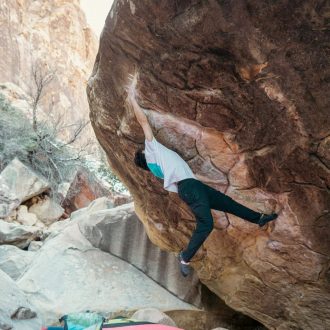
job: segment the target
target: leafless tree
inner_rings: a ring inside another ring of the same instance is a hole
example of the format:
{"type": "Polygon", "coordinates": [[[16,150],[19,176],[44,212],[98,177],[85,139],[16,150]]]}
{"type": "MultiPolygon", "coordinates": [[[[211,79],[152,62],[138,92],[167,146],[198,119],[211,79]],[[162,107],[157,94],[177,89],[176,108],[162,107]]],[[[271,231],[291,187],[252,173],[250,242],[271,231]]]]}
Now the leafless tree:
{"type": "Polygon", "coordinates": [[[32,123],[34,131],[37,132],[37,112],[38,106],[47,86],[54,79],[56,74],[54,70],[43,69],[39,61],[32,64],[32,78],[34,85],[34,89],[31,94],[32,100],[32,123]]]}
{"type": "Polygon", "coordinates": [[[51,181],[55,181],[60,182],[64,180],[67,175],[68,170],[81,162],[85,152],[92,143],[92,140],[87,140],[84,144],[79,146],[75,145],[84,129],[89,123],[89,121],[80,119],[74,123],[68,124],[63,121],[63,115],[54,113],[54,107],[51,107],[46,120],[40,119],[38,112],[42,98],[46,93],[50,83],[56,78],[56,72],[47,68],[47,67],[36,61],[32,67],[32,79],[34,84],[34,88],[31,92],[32,104],[32,126],[37,137],[38,149],[32,152],[29,158],[32,166],[42,173],[47,173],[47,178],[51,181]],[[63,141],[64,132],[70,132],[69,136],[63,141]]]}

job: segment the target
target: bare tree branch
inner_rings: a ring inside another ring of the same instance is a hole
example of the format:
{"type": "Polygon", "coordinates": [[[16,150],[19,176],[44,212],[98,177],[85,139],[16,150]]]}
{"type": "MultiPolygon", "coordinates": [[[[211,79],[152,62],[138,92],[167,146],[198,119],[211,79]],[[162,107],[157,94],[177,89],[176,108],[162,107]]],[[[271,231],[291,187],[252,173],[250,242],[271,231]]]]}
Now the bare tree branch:
{"type": "Polygon", "coordinates": [[[55,71],[47,71],[43,70],[40,63],[39,62],[35,62],[32,66],[32,77],[35,87],[35,89],[31,96],[32,96],[32,112],[33,110],[32,119],[33,123],[32,123],[34,131],[37,131],[37,111],[39,103],[44,93],[45,89],[46,86],[54,79],[55,75],[55,71]]]}

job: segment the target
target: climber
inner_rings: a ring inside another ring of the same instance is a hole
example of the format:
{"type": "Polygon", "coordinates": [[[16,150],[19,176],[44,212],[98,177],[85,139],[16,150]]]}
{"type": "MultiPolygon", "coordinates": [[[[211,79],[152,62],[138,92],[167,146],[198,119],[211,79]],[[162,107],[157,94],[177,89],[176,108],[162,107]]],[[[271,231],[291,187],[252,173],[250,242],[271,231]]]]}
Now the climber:
{"type": "Polygon", "coordinates": [[[155,176],[164,180],[164,189],[173,192],[178,193],[180,198],[188,205],[195,216],[196,220],[196,226],[189,243],[185,250],[181,251],[178,256],[181,274],[185,276],[189,275],[193,269],[189,266],[189,262],[212,231],[213,227],[213,221],[211,209],[218,210],[232,214],[250,222],[259,225],[260,227],[277,218],[277,214],[273,213],[268,215],[256,212],[238,203],[228,196],[196,179],[196,178],[189,166],[177,153],[167,148],[156,140],[149,124],[148,119],[136,100],[136,93],[137,73],[131,79],[130,85],[127,88],[127,101],[133,109],[137,120],[143,129],[145,137],[145,149],[138,150],[135,155],[135,164],[139,167],[154,174],[155,176]]]}

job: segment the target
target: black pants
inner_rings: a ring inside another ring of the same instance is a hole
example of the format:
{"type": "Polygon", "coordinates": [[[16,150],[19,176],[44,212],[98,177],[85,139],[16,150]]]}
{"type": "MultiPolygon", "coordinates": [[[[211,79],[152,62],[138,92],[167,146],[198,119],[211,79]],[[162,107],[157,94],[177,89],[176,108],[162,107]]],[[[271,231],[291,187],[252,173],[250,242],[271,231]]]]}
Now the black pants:
{"type": "Polygon", "coordinates": [[[231,198],[224,194],[198,180],[190,178],[178,182],[178,192],[181,199],[189,205],[196,218],[196,228],[186,249],[182,253],[183,260],[187,262],[192,258],[211,232],[213,228],[213,218],[211,213],[211,209],[219,210],[228,213],[232,214],[253,223],[258,223],[261,214],[250,209],[236,202],[231,198]]]}

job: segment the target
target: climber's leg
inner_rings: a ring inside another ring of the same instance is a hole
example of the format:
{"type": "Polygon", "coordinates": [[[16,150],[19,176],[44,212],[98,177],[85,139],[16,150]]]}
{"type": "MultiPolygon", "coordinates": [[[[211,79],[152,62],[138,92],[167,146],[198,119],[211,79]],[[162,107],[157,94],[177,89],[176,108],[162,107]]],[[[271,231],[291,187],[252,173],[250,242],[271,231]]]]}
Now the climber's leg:
{"type": "Polygon", "coordinates": [[[258,224],[261,227],[265,225],[269,222],[276,219],[279,216],[275,213],[269,214],[264,214],[254,211],[235,201],[231,198],[209,186],[204,184],[209,198],[211,208],[232,214],[237,216],[250,222],[258,224]]]}
{"type": "Polygon", "coordinates": [[[258,224],[262,214],[254,211],[235,201],[232,198],[209,186],[204,184],[209,198],[211,208],[217,210],[232,214],[250,222],[258,224]]]}
{"type": "Polygon", "coordinates": [[[188,262],[192,258],[211,232],[213,228],[213,218],[211,213],[210,206],[207,193],[205,188],[203,184],[199,181],[194,179],[188,179],[181,185],[179,185],[179,197],[187,203],[194,214],[196,219],[196,228],[193,233],[187,248],[183,250],[181,254],[183,261],[188,262]]]}

